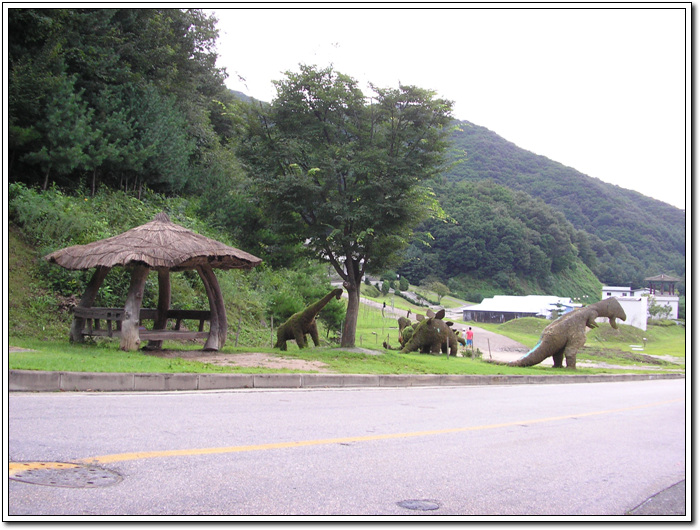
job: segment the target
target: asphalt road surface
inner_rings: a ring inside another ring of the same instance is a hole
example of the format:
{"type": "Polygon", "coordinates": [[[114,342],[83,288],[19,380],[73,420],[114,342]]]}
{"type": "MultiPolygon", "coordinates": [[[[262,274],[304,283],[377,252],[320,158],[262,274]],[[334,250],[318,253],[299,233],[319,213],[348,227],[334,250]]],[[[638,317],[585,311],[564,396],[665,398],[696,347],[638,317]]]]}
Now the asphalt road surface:
{"type": "Polygon", "coordinates": [[[555,516],[560,519],[613,516],[619,521],[631,520],[648,498],[665,491],[684,497],[686,443],[685,380],[658,380],[641,382],[425,388],[396,388],[155,393],[112,393],[10,394],[9,399],[9,441],[10,476],[6,510],[9,520],[25,520],[22,516],[88,515],[101,516],[144,515],[171,516],[247,516],[266,521],[272,516],[390,516],[395,519],[513,516],[555,516]]]}

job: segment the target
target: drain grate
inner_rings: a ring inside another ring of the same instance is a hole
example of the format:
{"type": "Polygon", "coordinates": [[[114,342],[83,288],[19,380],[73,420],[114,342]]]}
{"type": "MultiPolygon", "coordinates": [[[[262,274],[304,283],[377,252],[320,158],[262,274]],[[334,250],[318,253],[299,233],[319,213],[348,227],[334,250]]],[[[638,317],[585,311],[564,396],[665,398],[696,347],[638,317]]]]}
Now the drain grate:
{"type": "Polygon", "coordinates": [[[398,502],[397,503],[400,507],[412,510],[423,511],[429,511],[438,509],[440,506],[438,502],[431,500],[419,500],[406,500],[398,502]]]}
{"type": "Polygon", "coordinates": [[[92,465],[77,464],[60,462],[11,462],[9,478],[16,481],[40,485],[75,488],[88,488],[109,486],[121,482],[121,475],[113,471],[92,465]]]}

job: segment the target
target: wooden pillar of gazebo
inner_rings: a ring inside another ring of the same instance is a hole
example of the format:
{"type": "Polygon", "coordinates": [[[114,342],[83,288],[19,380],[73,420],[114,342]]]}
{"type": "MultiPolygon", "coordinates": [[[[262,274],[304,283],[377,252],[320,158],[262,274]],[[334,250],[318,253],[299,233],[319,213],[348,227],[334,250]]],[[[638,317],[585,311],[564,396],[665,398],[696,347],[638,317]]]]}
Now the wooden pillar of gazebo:
{"type": "Polygon", "coordinates": [[[149,267],[142,264],[137,264],[132,268],[130,285],[124,309],[124,318],[122,322],[120,349],[127,351],[132,350],[138,350],[140,346],[139,326],[140,322],[140,313],[143,296],[145,282],[150,270],[149,267]]]}
{"type": "MultiPolygon", "coordinates": [[[[227,317],[222,293],[217,279],[210,264],[198,265],[197,270],[204,285],[209,301],[211,314],[209,335],[204,346],[204,350],[219,350],[226,343],[227,329],[227,317]]],[[[139,326],[139,317],[145,281],[150,269],[142,264],[133,267],[130,286],[125,306],[125,313],[122,325],[120,348],[124,350],[136,350],[140,347],[139,326]]],[[[171,294],[169,270],[158,270],[159,294],[157,314],[153,330],[163,330],[166,326],[171,294]]],[[[147,349],[159,349],[162,345],[162,340],[150,340],[147,349]]]]}
{"type": "MultiPolygon", "coordinates": [[[[158,269],[158,279],[159,293],[158,298],[157,313],[153,328],[155,330],[165,330],[167,325],[167,314],[170,307],[171,299],[171,294],[170,273],[169,269],[158,269]]],[[[153,350],[162,348],[163,340],[149,340],[146,349],[153,350]]]]}
{"type": "MultiPolygon", "coordinates": [[[[87,286],[85,291],[77,307],[84,308],[90,308],[93,304],[99,289],[103,282],[107,274],[111,269],[108,267],[98,266],[87,286]]],[[[82,331],[85,325],[85,318],[74,315],[69,334],[69,340],[72,342],[84,342],[84,337],[82,331]]]]}
{"type": "Polygon", "coordinates": [[[202,280],[209,300],[211,315],[209,336],[204,346],[204,350],[217,350],[225,345],[227,333],[227,317],[222,293],[217,279],[210,264],[197,265],[197,270],[202,280]]]}

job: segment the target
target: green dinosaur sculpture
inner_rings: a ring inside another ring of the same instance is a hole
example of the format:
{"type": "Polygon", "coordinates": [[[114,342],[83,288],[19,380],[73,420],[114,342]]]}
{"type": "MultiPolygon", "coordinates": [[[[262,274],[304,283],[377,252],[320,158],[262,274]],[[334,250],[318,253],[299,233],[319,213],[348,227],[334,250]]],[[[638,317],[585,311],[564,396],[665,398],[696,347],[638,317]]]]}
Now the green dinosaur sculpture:
{"type": "Polygon", "coordinates": [[[287,340],[295,340],[299,348],[303,348],[307,346],[307,341],[306,334],[310,335],[316,347],[320,345],[316,321],[316,316],[328,303],[333,297],[340,299],[344,289],[335,289],[326,295],[325,297],[301,311],[294,314],[283,324],[277,329],[277,341],[274,347],[279,348],[283,351],[287,350],[287,340]]]}
{"type": "Polygon", "coordinates": [[[565,314],[544,328],[538,343],[533,349],[524,356],[516,361],[506,363],[490,360],[486,361],[498,364],[505,364],[509,366],[532,366],[538,364],[548,357],[553,357],[555,368],[561,368],[565,357],[567,369],[576,369],[576,355],[579,349],[584,346],[586,339],[586,327],[593,329],[597,326],[595,319],[601,317],[609,318],[610,325],[617,330],[616,317],[625,322],[626,314],[616,298],[609,298],[599,302],[577,309],[565,314]]]}
{"type": "Polygon", "coordinates": [[[402,353],[407,353],[413,351],[419,351],[422,353],[429,353],[438,354],[442,352],[447,354],[449,348],[449,355],[456,356],[458,348],[457,338],[450,327],[452,323],[448,323],[443,320],[446,310],[442,309],[436,314],[429,310],[427,313],[427,318],[419,322],[415,327],[413,334],[401,350],[402,353]]]}
{"type": "Polygon", "coordinates": [[[398,317],[399,331],[399,341],[402,346],[409,340],[413,334],[414,330],[417,323],[413,324],[408,318],[402,317],[398,317]]]}

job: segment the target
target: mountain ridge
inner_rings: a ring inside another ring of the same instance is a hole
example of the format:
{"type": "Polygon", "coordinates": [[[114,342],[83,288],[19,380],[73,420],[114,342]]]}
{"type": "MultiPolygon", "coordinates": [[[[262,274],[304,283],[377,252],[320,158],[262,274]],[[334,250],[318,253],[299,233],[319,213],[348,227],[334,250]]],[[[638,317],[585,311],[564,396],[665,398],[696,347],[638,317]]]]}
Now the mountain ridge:
{"type": "Polygon", "coordinates": [[[616,241],[624,245],[632,256],[640,262],[631,278],[632,282],[639,282],[640,276],[657,274],[663,271],[685,275],[685,211],[664,202],[584,174],[573,168],[519,147],[485,127],[461,120],[453,135],[454,144],[450,155],[454,164],[443,176],[448,181],[474,181],[490,179],[496,183],[517,191],[523,191],[563,213],[576,229],[585,231],[593,236],[591,243],[598,246],[616,241]]]}

